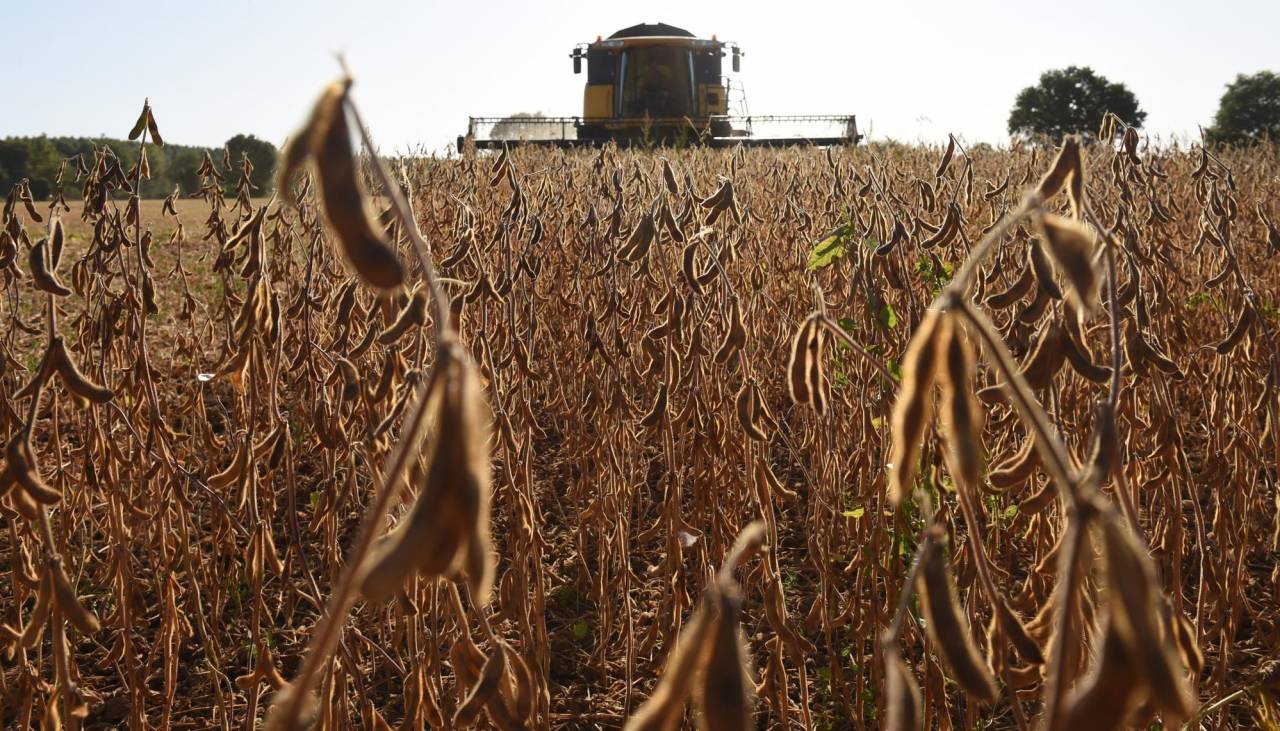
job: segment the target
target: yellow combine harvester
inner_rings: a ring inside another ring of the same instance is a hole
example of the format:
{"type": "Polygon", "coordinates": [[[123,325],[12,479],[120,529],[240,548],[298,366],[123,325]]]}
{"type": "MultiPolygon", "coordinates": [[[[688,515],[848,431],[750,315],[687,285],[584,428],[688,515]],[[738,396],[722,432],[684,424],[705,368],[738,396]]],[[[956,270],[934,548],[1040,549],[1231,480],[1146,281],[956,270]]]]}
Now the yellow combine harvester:
{"type": "Polygon", "coordinates": [[[640,144],[770,145],[775,146],[802,144],[826,145],[855,144],[860,140],[854,115],[749,115],[741,84],[722,74],[722,58],[731,53],[732,71],[739,72],[742,52],[737,43],[698,38],[688,31],[663,23],[635,25],[589,44],[579,44],[571,54],[575,73],[581,73],[584,59],[587,72],[582,117],[546,117],[539,115],[470,118],[467,134],[458,138],[459,151],[470,141],[478,148],[491,149],[520,144],[537,144],[567,147],[598,145],[611,140],[621,145],[640,144]],[[757,136],[756,127],[785,127],[790,134],[772,137],[757,136]],[[797,133],[800,127],[823,127],[820,134],[797,133]]]}

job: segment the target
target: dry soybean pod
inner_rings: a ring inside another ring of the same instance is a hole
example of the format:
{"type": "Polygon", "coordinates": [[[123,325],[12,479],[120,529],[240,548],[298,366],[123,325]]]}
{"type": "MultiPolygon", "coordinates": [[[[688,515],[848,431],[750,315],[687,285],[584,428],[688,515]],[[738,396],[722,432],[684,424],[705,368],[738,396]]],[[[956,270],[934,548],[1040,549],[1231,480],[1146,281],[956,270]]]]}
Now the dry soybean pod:
{"type": "Polygon", "coordinates": [[[944,411],[947,417],[946,437],[953,468],[965,485],[974,486],[979,484],[984,459],[981,435],[984,418],[981,408],[974,396],[973,380],[974,360],[973,352],[966,339],[963,322],[950,313],[944,316],[952,322],[945,327],[944,339],[938,347],[945,350],[941,369],[944,411]]]}
{"type": "Polygon", "coordinates": [[[704,290],[701,283],[698,279],[696,268],[696,256],[698,244],[698,240],[694,239],[685,246],[682,252],[682,259],[681,274],[687,285],[694,294],[702,294],[704,290]]]}
{"type": "Polygon", "coordinates": [[[39,643],[51,612],[54,590],[52,573],[47,569],[42,573],[36,596],[36,602],[28,621],[18,641],[20,647],[31,649],[39,643]]]}
{"type": "Polygon", "coordinates": [[[387,345],[394,343],[413,327],[425,324],[428,304],[426,293],[420,289],[415,289],[393,323],[385,330],[377,336],[378,342],[387,345]]]}
{"type": "Polygon", "coordinates": [[[1084,378],[1094,383],[1103,384],[1109,382],[1112,368],[1095,364],[1079,345],[1071,333],[1071,327],[1064,329],[1066,334],[1061,343],[1067,360],[1075,371],[1084,378]]]}
{"type": "Polygon", "coordinates": [[[473,601],[479,607],[487,602],[492,580],[491,557],[487,553],[490,474],[488,451],[488,414],[480,394],[474,366],[460,345],[449,337],[440,349],[436,368],[440,369],[439,380],[433,379],[433,398],[437,416],[436,435],[421,491],[408,517],[379,544],[366,562],[360,582],[361,593],[371,601],[382,602],[400,590],[412,572],[428,577],[452,574],[465,567],[473,601]],[[485,550],[471,555],[470,543],[478,541],[485,550]]]}
{"type": "Polygon", "coordinates": [[[939,310],[929,309],[911,339],[902,361],[902,385],[894,405],[891,424],[893,437],[890,459],[889,494],[892,503],[897,506],[909,492],[922,439],[929,421],[932,409],[931,388],[935,377],[941,317],[939,310]]]}
{"type": "Polygon", "coordinates": [[[640,425],[645,428],[652,428],[657,426],[661,421],[665,415],[667,410],[669,389],[667,383],[662,383],[650,409],[640,421],[640,425]]]}
{"type": "Polygon", "coordinates": [[[1071,301],[1078,311],[1088,312],[1095,308],[1097,303],[1097,281],[1092,264],[1094,248],[1093,233],[1082,223],[1049,213],[1043,213],[1037,218],[1049,251],[1071,287],[1069,291],[1071,301]]]}
{"type": "Polygon", "coordinates": [[[809,368],[807,360],[809,356],[808,340],[815,336],[817,324],[811,317],[801,324],[793,338],[788,365],[788,388],[792,401],[797,404],[811,403],[812,396],[807,375],[809,368]]]}
{"type": "Polygon", "coordinates": [[[747,336],[747,332],[743,323],[740,303],[735,296],[731,302],[730,315],[730,326],[726,332],[724,340],[713,357],[713,361],[718,364],[722,364],[728,361],[731,357],[745,346],[747,336]]]}
{"type": "Polygon", "coordinates": [[[940,541],[935,538],[930,540],[921,559],[919,582],[921,605],[927,624],[927,630],[940,655],[961,687],[971,695],[986,703],[993,703],[997,697],[997,688],[991,670],[974,643],[955,591],[954,584],[947,568],[940,541]]]}
{"type": "Polygon", "coordinates": [[[58,281],[51,267],[48,246],[48,239],[43,238],[32,247],[28,255],[28,263],[34,284],[38,290],[61,297],[69,296],[73,292],[58,281]]]}
{"type": "Polygon", "coordinates": [[[988,306],[994,309],[1003,309],[1014,305],[1029,292],[1035,284],[1036,280],[1030,267],[1024,267],[1018,279],[1005,291],[991,295],[985,301],[988,306]]]}
{"type": "Polygon", "coordinates": [[[1045,251],[1039,238],[1033,237],[1028,241],[1028,254],[1036,280],[1039,285],[1040,290],[1056,301],[1062,299],[1062,293],[1055,280],[1053,265],[1045,251]]]}
{"type": "Polygon", "coordinates": [[[96,615],[85,607],[78,599],[60,562],[54,560],[50,567],[54,588],[54,594],[58,608],[77,629],[86,634],[96,633],[100,628],[100,622],[96,615]]]}
{"type": "MultiPolygon", "coordinates": [[[[1040,197],[1046,200],[1057,194],[1068,182],[1073,176],[1082,179],[1079,137],[1075,135],[1066,135],[1060,150],[1048,172],[1042,178],[1037,188],[1040,197]]],[[[1073,191],[1073,203],[1077,202],[1073,191]]]]}
{"type": "Polygon", "coordinates": [[[480,677],[470,690],[464,701],[457,709],[452,720],[453,726],[457,728],[469,726],[476,720],[484,706],[497,696],[500,682],[505,672],[505,653],[501,644],[497,644],[492,653],[486,660],[482,668],[480,677]]]}
{"type": "Polygon", "coordinates": [[[662,174],[667,191],[672,195],[679,195],[679,189],[674,172],[668,159],[662,158],[662,174]]]}
{"type": "Polygon", "coordinates": [[[1106,563],[1109,589],[1120,599],[1115,604],[1114,618],[1119,632],[1149,686],[1151,701],[1163,714],[1167,722],[1179,723],[1190,715],[1192,699],[1187,682],[1164,633],[1160,632],[1159,591],[1149,560],[1141,546],[1117,516],[1106,516],[1102,522],[1106,549],[1106,563]]]}
{"type": "Polygon", "coordinates": [[[648,253],[656,233],[654,217],[652,212],[648,211],[641,218],[632,230],[627,240],[617,256],[618,260],[631,263],[639,262],[648,253]]]}
{"type": "Polygon", "coordinates": [[[886,716],[884,728],[888,731],[916,731],[922,728],[922,700],[920,687],[900,656],[895,645],[891,649],[887,649],[884,655],[886,666],[886,716]]]}
{"type": "Polygon", "coordinates": [[[651,696],[626,722],[623,731],[674,731],[678,726],[687,701],[689,690],[708,647],[717,629],[715,618],[708,618],[704,607],[700,607],[685,624],[678,637],[675,648],[651,696]]]}
{"type": "Polygon", "coordinates": [[[754,420],[754,407],[757,396],[750,382],[744,382],[735,399],[735,409],[739,423],[748,437],[757,441],[766,441],[768,437],[754,420]]]}
{"type": "Polygon", "coordinates": [[[991,486],[1000,491],[1011,489],[1020,485],[1030,478],[1039,463],[1039,458],[1035,446],[1035,436],[1032,434],[1027,436],[1022,446],[1015,454],[1003,461],[993,466],[988,473],[987,478],[991,486]]]}
{"type": "Polygon", "coordinates": [[[248,468],[250,459],[250,441],[246,438],[241,441],[231,462],[226,469],[208,477],[207,482],[208,486],[213,489],[224,489],[236,483],[248,468]]]}
{"type": "Polygon", "coordinates": [[[1103,633],[1102,643],[1089,676],[1077,686],[1066,700],[1061,721],[1056,727],[1064,729],[1084,729],[1088,731],[1109,731],[1125,727],[1125,721],[1136,704],[1141,689],[1138,682],[1140,675],[1130,659],[1128,650],[1113,623],[1109,622],[1103,633]]]}
{"type": "MultiPolygon", "coordinates": [[[[316,164],[325,216],[339,240],[341,250],[346,260],[367,285],[382,289],[395,288],[404,282],[404,271],[394,251],[381,237],[371,219],[365,196],[360,186],[346,115],[345,103],[350,84],[350,79],[342,79],[332,83],[320,96],[306,125],[295,135],[296,145],[308,145],[308,151],[316,164]]],[[[283,181],[288,182],[305,157],[300,149],[292,146],[284,154],[285,163],[281,175],[283,181]]]]}
{"type": "Polygon", "coordinates": [[[817,316],[811,316],[813,332],[807,344],[806,363],[807,367],[806,372],[807,388],[811,396],[813,408],[819,416],[826,414],[829,397],[822,360],[823,349],[824,331],[819,325],[817,316]]]}
{"type": "Polygon", "coordinates": [[[715,607],[719,616],[711,637],[699,695],[700,727],[704,731],[743,731],[752,728],[752,684],[750,679],[744,638],[739,623],[741,601],[736,585],[721,577],[713,591],[709,592],[705,601],[715,607]]]}
{"type": "Polygon", "coordinates": [[[56,270],[60,262],[65,243],[65,228],[60,216],[54,217],[51,224],[49,251],[50,270],[56,270]]]}
{"type": "Polygon", "coordinates": [[[59,491],[45,483],[39,472],[30,444],[28,432],[18,432],[6,448],[6,455],[8,462],[6,469],[26,495],[36,502],[45,505],[52,505],[61,501],[62,496],[59,491]]]}
{"type": "Polygon", "coordinates": [[[1252,306],[1246,303],[1243,307],[1233,327],[1225,339],[1214,346],[1215,352],[1220,355],[1229,355],[1248,333],[1255,318],[1252,306]]]}
{"type": "Polygon", "coordinates": [[[1032,352],[1020,369],[1029,386],[1033,389],[1042,389],[1049,385],[1054,375],[1060,370],[1066,356],[1062,341],[1066,339],[1060,327],[1054,322],[1044,327],[1032,352]]]}
{"type": "Polygon", "coordinates": [[[54,367],[69,391],[82,398],[94,403],[105,403],[111,400],[114,395],[111,390],[95,383],[86,376],[77,366],[67,351],[65,344],[61,337],[56,337],[52,345],[54,367]]]}

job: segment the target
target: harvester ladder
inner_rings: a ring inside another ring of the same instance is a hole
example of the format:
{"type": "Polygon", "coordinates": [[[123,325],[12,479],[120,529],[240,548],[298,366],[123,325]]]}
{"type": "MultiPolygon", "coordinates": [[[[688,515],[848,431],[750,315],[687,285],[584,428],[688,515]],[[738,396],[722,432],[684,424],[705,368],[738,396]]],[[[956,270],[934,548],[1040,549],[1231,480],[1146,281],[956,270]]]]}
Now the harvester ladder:
{"type": "Polygon", "coordinates": [[[729,116],[749,117],[749,110],[744,86],[742,82],[726,76],[722,80],[727,92],[727,98],[726,100],[729,116]]]}

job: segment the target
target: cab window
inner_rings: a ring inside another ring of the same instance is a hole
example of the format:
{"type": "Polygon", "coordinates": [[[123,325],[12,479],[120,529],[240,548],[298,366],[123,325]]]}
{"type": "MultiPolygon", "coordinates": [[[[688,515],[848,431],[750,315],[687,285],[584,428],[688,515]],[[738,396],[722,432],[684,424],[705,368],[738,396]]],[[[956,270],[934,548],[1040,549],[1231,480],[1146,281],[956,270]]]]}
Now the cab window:
{"type": "Polygon", "coordinates": [[[668,46],[649,46],[625,50],[622,66],[623,79],[620,91],[620,105],[623,116],[640,117],[646,114],[653,118],[690,116],[696,113],[692,83],[694,71],[691,53],[687,48],[668,46]]]}

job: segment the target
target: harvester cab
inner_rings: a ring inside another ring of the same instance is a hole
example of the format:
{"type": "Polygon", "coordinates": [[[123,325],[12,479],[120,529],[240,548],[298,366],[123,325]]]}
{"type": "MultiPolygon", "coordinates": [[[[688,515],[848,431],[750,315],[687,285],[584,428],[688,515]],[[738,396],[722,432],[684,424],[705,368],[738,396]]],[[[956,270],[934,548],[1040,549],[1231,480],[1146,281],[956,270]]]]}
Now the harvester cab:
{"type": "Polygon", "coordinates": [[[598,145],[611,140],[623,146],[635,144],[775,145],[806,144],[824,145],[853,144],[860,140],[854,115],[749,115],[741,84],[723,73],[723,58],[730,57],[733,73],[741,70],[742,49],[735,43],[699,38],[684,29],[662,23],[634,25],[591,43],[578,44],[570,54],[575,75],[587,70],[581,117],[546,117],[538,115],[470,118],[467,134],[457,140],[460,151],[469,139],[477,148],[490,149],[517,144],[539,144],[566,147],[598,145]],[[790,134],[767,138],[756,134],[757,126],[781,127],[790,134]],[[807,134],[799,131],[803,127],[824,127],[822,134],[807,134]]]}

